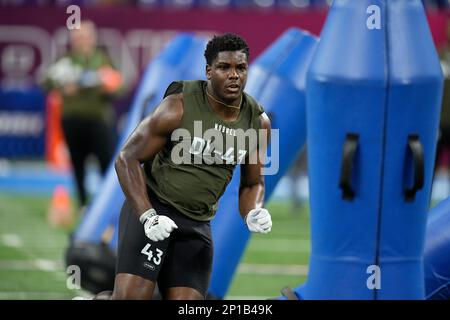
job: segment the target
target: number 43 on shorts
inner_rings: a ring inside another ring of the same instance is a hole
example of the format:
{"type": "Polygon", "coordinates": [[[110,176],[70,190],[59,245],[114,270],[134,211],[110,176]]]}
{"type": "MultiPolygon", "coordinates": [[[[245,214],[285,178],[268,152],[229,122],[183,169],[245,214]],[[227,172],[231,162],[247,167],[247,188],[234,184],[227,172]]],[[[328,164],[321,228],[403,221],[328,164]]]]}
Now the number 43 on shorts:
{"type": "Polygon", "coordinates": [[[163,254],[163,251],[157,248],[156,249],[156,257],[153,256],[153,252],[154,251],[150,250],[151,244],[147,243],[146,245],[141,251],[142,254],[147,255],[147,260],[149,261],[153,261],[154,264],[159,265],[161,262],[161,258],[163,254]]]}

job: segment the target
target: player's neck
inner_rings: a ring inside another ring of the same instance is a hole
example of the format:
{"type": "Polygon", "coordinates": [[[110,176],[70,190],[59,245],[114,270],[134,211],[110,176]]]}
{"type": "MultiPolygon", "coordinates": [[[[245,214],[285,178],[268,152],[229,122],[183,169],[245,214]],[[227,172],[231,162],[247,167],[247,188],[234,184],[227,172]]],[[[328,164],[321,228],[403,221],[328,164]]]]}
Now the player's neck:
{"type": "Polygon", "coordinates": [[[209,104],[217,115],[226,121],[233,121],[237,119],[239,115],[242,104],[243,95],[241,94],[240,98],[234,101],[228,102],[223,101],[212,93],[212,89],[208,87],[206,89],[207,97],[209,104]]]}

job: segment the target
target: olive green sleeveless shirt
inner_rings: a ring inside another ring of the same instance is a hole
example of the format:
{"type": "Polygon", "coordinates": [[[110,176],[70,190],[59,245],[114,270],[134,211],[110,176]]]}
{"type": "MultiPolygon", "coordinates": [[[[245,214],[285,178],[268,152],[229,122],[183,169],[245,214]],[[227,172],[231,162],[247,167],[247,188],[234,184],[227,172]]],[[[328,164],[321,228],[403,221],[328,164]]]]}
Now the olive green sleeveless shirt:
{"type": "Polygon", "coordinates": [[[249,157],[258,145],[258,131],[261,127],[260,115],[265,111],[250,95],[244,94],[240,113],[236,121],[224,121],[216,114],[208,102],[206,94],[206,81],[182,81],[172,83],[168,88],[165,96],[175,93],[182,93],[184,110],[180,128],[175,130],[163,149],[156,155],[151,163],[146,163],[144,167],[147,178],[147,184],[156,194],[161,201],[174,207],[180,212],[193,219],[201,221],[208,221],[213,218],[218,206],[218,201],[224,192],[233,175],[233,171],[237,164],[253,160],[249,157]]]}

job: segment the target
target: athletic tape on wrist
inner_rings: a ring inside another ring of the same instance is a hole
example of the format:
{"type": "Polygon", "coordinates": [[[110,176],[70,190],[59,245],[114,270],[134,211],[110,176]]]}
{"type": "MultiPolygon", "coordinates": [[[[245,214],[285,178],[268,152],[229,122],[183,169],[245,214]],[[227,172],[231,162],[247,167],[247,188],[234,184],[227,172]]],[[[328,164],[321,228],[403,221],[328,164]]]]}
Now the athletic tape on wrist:
{"type": "Polygon", "coordinates": [[[156,210],[152,208],[151,208],[145,212],[140,216],[139,220],[142,224],[145,223],[146,220],[156,215],[157,215],[156,210]]]}

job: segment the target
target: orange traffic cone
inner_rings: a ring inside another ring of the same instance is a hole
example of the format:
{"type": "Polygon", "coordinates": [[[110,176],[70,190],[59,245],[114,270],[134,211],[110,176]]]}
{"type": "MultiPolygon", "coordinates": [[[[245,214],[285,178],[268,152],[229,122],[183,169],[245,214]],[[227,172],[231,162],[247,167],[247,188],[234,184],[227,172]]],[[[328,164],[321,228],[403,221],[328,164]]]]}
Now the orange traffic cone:
{"type": "Polygon", "coordinates": [[[71,206],[70,200],[70,196],[66,188],[62,185],[58,185],[54,191],[49,210],[48,215],[48,221],[52,226],[61,227],[72,226],[74,218],[73,213],[71,206]]]}
{"type": "Polygon", "coordinates": [[[51,91],[47,97],[47,110],[46,121],[47,125],[46,132],[46,159],[52,169],[62,172],[67,172],[70,168],[70,159],[61,125],[62,96],[56,91],[51,91]]]}

